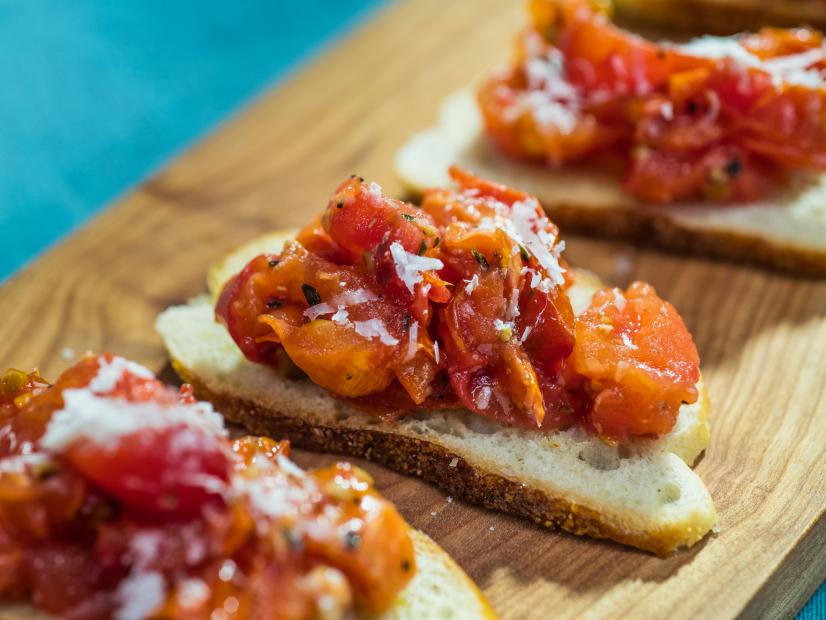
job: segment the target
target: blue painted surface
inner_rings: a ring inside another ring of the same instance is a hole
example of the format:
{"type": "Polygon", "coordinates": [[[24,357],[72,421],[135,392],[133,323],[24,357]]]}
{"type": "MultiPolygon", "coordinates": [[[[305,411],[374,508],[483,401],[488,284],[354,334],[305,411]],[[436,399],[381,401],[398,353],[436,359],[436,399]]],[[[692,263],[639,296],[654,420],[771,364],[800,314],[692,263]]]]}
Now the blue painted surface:
{"type": "Polygon", "coordinates": [[[812,598],[801,611],[796,620],[822,620],[826,619],[826,583],[823,583],[812,598]]]}
{"type": "MultiPolygon", "coordinates": [[[[111,2],[98,0],[1,0],[0,5],[0,187],[0,281],[74,228],[290,69],[387,0],[198,0],[136,0],[111,2]]],[[[797,617],[801,620],[826,619],[826,583],[797,617]]]]}
{"type": "Polygon", "coordinates": [[[156,0],[0,0],[0,255],[0,282],[50,244],[77,226],[316,50],[356,23],[386,0],[156,0]]]}

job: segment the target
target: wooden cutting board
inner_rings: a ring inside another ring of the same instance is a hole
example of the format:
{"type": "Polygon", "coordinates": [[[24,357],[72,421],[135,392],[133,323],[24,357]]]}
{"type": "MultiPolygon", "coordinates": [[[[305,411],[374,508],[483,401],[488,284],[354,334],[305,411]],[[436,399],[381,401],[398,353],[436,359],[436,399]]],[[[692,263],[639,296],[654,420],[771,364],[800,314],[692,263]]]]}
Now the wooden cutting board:
{"type": "MultiPolygon", "coordinates": [[[[527,522],[454,501],[427,484],[367,464],[383,491],[396,502],[408,520],[440,542],[480,585],[503,618],[791,616],[826,577],[826,282],[792,278],[751,268],[639,250],[617,243],[569,239],[569,259],[618,284],[637,278],[648,280],[681,311],[697,342],[714,408],[712,443],[696,469],[707,484],[719,510],[719,531],[691,550],[663,559],[621,546],[543,530],[527,522]]],[[[521,2],[414,0],[397,4],[299,72],[3,286],[0,292],[0,366],[39,367],[53,377],[85,350],[117,352],[172,376],[152,321],[161,310],[202,291],[206,266],[232,247],[266,230],[298,225],[322,208],[329,193],[351,172],[379,182],[390,192],[401,191],[392,174],[393,151],[412,133],[434,122],[440,100],[503,58],[523,18],[521,2]]],[[[326,462],[332,458],[300,452],[298,459],[304,466],[326,462]]]]}

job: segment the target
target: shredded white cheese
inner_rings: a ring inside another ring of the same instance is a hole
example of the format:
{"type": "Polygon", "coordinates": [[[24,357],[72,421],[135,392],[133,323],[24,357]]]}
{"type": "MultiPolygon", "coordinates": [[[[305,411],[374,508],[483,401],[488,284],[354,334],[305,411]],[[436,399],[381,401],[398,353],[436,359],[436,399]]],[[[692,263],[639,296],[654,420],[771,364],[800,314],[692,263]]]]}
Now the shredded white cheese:
{"type": "Polygon", "coordinates": [[[378,319],[371,319],[366,321],[355,321],[353,324],[357,333],[362,336],[368,339],[378,338],[384,344],[388,346],[395,346],[400,342],[387,331],[386,327],[382,321],[378,319]]]}
{"type": "Polygon", "coordinates": [[[555,244],[556,240],[546,231],[541,217],[537,211],[539,207],[534,198],[529,200],[516,202],[512,207],[513,215],[513,221],[517,231],[522,239],[524,247],[536,258],[554,284],[559,285],[564,283],[564,271],[559,262],[559,256],[564,249],[564,244],[555,244]]]}
{"type": "Polygon", "coordinates": [[[303,314],[311,321],[312,321],[325,314],[333,313],[336,309],[331,305],[327,303],[320,303],[309,307],[305,310],[303,314]]]}
{"type": "Polygon", "coordinates": [[[519,341],[521,345],[525,342],[532,330],[532,326],[528,325],[525,329],[519,341]]]}
{"type": "Polygon", "coordinates": [[[418,333],[419,325],[418,321],[414,321],[410,326],[409,331],[409,339],[408,350],[404,361],[409,361],[416,355],[418,348],[418,333]]]}
{"type": "Polygon", "coordinates": [[[383,189],[378,183],[372,182],[367,185],[368,192],[373,196],[378,199],[383,199],[383,189]]]}
{"type": "Polygon", "coordinates": [[[50,460],[49,457],[41,453],[31,453],[27,454],[19,454],[0,459],[0,473],[22,473],[33,467],[47,464],[50,460]]]}
{"type": "Polygon", "coordinates": [[[709,35],[694,39],[685,44],[674,46],[679,51],[689,55],[716,60],[727,58],[742,66],[763,70],[771,76],[775,86],[790,85],[797,85],[809,88],[823,87],[824,77],[817,69],[810,69],[811,65],[826,58],[826,45],[800,53],[780,56],[766,60],[762,60],[742,46],[736,37],[718,37],[709,35]]]}
{"type": "Polygon", "coordinates": [[[440,354],[438,341],[434,341],[434,346],[433,344],[434,352],[434,356],[436,364],[440,364],[440,354]]]}
{"type": "Polygon", "coordinates": [[[514,324],[510,322],[503,321],[497,318],[498,319],[494,319],[494,326],[496,330],[499,335],[500,339],[506,342],[512,337],[514,330],[514,324]]]}
{"type": "Polygon", "coordinates": [[[128,577],[121,582],[115,594],[120,606],[114,613],[115,620],[143,620],[148,617],[162,605],[165,599],[166,588],[163,576],[157,571],[133,571],[128,577]]]}
{"type": "Polygon", "coordinates": [[[81,439],[88,440],[101,445],[106,445],[119,438],[143,429],[159,429],[181,424],[212,434],[226,435],[222,416],[214,411],[210,403],[164,405],[154,402],[130,402],[120,398],[104,398],[87,389],[68,389],[63,391],[64,407],[55,412],[40,442],[41,447],[48,451],[59,451],[81,439]]]}
{"type": "Polygon", "coordinates": [[[516,318],[520,315],[520,310],[518,305],[519,297],[519,291],[516,287],[512,292],[508,307],[506,311],[506,317],[508,320],[512,320],[516,318]]]}
{"type": "Polygon", "coordinates": [[[530,112],[541,130],[548,132],[552,131],[564,135],[570,134],[577,127],[580,105],[578,93],[572,84],[565,79],[564,58],[558,49],[550,49],[545,55],[533,55],[523,64],[528,88],[511,108],[506,109],[505,118],[510,122],[516,122],[525,112],[530,112]]]}
{"type": "Polygon", "coordinates": [[[466,294],[472,294],[473,292],[479,284],[479,279],[478,274],[474,274],[470,280],[463,280],[468,283],[465,287],[466,294]]]}
{"type": "Polygon", "coordinates": [[[430,257],[420,256],[406,251],[400,242],[396,241],[390,245],[391,256],[394,260],[396,273],[399,278],[405,285],[410,292],[413,293],[415,285],[423,280],[422,271],[437,270],[443,269],[444,265],[441,260],[430,257]]]}
{"type": "Polygon", "coordinates": [[[353,291],[349,291],[338,295],[334,298],[334,303],[338,306],[350,307],[378,299],[378,295],[367,289],[360,288],[353,291]]]}
{"type": "Polygon", "coordinates": [[[343,308],[339,308],[332,316],[330,320],[338,324],[343,325],[347,324],[349,319],[349,315],[348,311],[343,308]]]}
{"type": "Polygon", "coordinates": [[[625,346],[630,349],[635,350],[639,349],[638,345],[634,344],[627,333],[622,333],[621,338],[625,346]]]}
{"type": "Polygon", "coordinates": [[[487,386],[482,386],[474,392],[474,403],[478,409],[483,411],[487,409],[489,405],[492,392],[491,388],[487,386]]]}
{"type": "Polygon", "coordinates": [[[108,393],[114,390],[127,372],[145,379],[154,379],[153,373],[146,368],[134,362],[130,361],[118,356],[113,357],[110,363],[104,355],[98,357],[99,369],[96,375],[89,384],[89,389],[94,392],[100,394],[108,393]]]}
{"type": "Polygon", "coordinates": [[[196,578],[187,578],[181,582],[176,596],[178,604],[186,610],[189,610],[197,608],[207,601],[211,593],[208,585],[203,580],[196,578]]]}

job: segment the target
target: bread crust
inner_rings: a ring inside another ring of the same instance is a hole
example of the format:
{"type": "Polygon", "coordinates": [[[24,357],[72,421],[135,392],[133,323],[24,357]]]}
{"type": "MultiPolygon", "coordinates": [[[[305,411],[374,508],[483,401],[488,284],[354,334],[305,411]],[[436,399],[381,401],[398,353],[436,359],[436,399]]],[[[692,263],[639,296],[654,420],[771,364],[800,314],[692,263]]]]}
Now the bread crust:
{"type": "MultiPolygon", "coordinates": [[[[401,473],[413,475],[435,484],[447,492],[473,503],[530,519],[539,525],[552,529],[558,528],[574,534],[612,540],[665,556],[686,543],[686,529],[680,526],[640,535],[621,530],[605,522],[598,512],[563,499],[551,497],[539,490],[497,474],[466,463],[462,457],[432,442],[375,430],[327,426],[294,416],[285,411],[276,411],[254,400],[215,390],[178,360],[172,359],[173,367],[182,380],[192,385],[197,398],[208,400],[230,421],[240,424],[249,432],[288,439],[298,447],[317,451],[339,453],[369,459],[401,473]]],[[[704,532],[688,533],[693,538],[689,545],[703,537],[704,532]]],[[[708,401],[703,399],[704,415],[708,415],[708,401]]]]}
{"type": "Polygon", "coordinates": [[[745,31],[753,31],[768,25],[793,27],[810,25],[820,28],[826,27],[826,12],[818,2],[779,0],[768,2],[756,0],[615,0],[614,5],[618,22],[632,26],[639,25],[654,27],[666,32],[679,32],[691,34],[716,34],[725,35],[745,31]]]}

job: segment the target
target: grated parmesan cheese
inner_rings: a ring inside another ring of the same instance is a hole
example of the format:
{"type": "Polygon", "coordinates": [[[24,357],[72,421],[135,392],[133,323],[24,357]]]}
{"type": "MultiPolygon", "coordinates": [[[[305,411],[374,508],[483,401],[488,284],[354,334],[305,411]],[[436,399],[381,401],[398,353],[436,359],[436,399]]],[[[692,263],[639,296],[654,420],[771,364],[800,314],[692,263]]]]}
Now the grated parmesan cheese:
{"type": "Polygon", "coordinates": [[[157,571],[133,571],[128,577],[121,582],[115,594],[115,598],[119,603],[119,608],[115,610],[114,616],[115,620],[142,620],[152,615],[164,602],[166,589],[163,576],[157,571]]]}
{"type": "Polygon", "coordinates": [[[390,247],[391,255],[394,260],[396,273],[399,278],[405,285],[412,294],[416,284],[423,281],[422,271],[437,270],[443,269],[444,265],[441,260],[435,258],[422,256],[407,252],[399,241],[394,241],[390,247]]]}
{"type": "Polygon", "coordinates": [[[547,132],[554,132],[564,135],[570,134],[577,127],[580,105],[580,98],[575,88],[565,77],[564,58],[558,49],[550,49],[545,54],[532,55],[523,65],[527,82],[527,89],[512,107],[506,110],[505,119],[510,122],[515,122],[526,112],[532,115],[539,128],[547,132]]]}
{"type": "Polygon", "coordinates": [[[520,310],[518,305],[519,297],[519,289],[515,287],[512,292],[508,307],[506,313],[506,317],[508,320],[512,320],[516,318],[520,315],[520,310]]]}
{"type": "Polygon", "coordinates": [[[625,346],[630,349],[635,350],[639,349],[638,345],[634,344],[627,333],[622,333],[621,338],[625,346]]]}
{"type": "Polygon", "coordinates": [[[88,386],[91,391],[100,394],[108,393],[114,390],[127,372],[145,379],[154,379],[153,373],[146,368],[134,362],[125,359],[117,355],[109,362],[104,355],[98,357],[99,368],[97,373],[88,386]]]}
{"type": "Polygon", "coordinates": [[[349,320],[349,315],[348,311],[343,308],[340,308],[332,315],[331,320],[338,324],[343,325],[347,324],[349,320]]]}
{"type": "Polygon", "coordinates": [[[440,357],[439,346],[438,341],[434,341],[433,347],[434,349],[434,356],[436,364],[440,364],[440,357]]]}
{"type": "Polygon", "coordinates": [[[383,189],[377,182],[372,182],[367,185],[367,190],[369,194],[378,199],[383,199],[383,189]]]}
{"type": "Polygon", "coordinates": [[[348,307],[365,303],[370,301],[374,301],[378,299],[378,295],[367,289],[360,288],[353,291],[349,291],[336,296],[334,299],[334,303],[340,307],[348,307]]]}
{"type": "Polygon", "coordinates": [[[729,59],[742,66],[764,71],[770,75],[775,86],[796,85],[812,88],[823,87],[823,75],[815,69],[809,69],[811,65],[826,58],[826,45],[805,52],[780,56],[763,61],[740,44],[737,37],[721,37],[708,35],[696,38],[684,44],[675,46],[676,50],[690,55],[714,60],[729,59]]]}
{"type": "Polygon", "coordinates": [[[311,321],[312,321],[325,314],[333,313],[336,309],[328,303],[318,303],[306,309],[303,314],[311,321]]]}
{"type": "Polygon", "coordinates": [[[500,338],[503,342],[507,342],[512,336],[514,332],[515,328],[513,323],[503,321],[497,318],[498,319],[494,319],[494,326],[500,338]]]}
{"type": "Polygon", "coordinates": [[[162,405],[156,402],[130,402],[120,398],[105,398],[93,393],[90,389],[67,389],[63,391],[64,406],[54,414],[40,442],[41,447],[48,451],[60,451],[79,440],[84,439],[100,444],[107,444],[121,437],[142,429],[159,429],[182,424],[216,435],[226,435],[222,417],[206,402],[191,404],[162,405]]]}
{"type": "Polygon", "coordinates": [[[368,339],[378,338],[384,344],[388,346],[395,346],[400,342],[387,331],[386,327],[382,321],[378,319],[371,319],[366,321],[357,321],[353,323],[356,332],[360,335],[368,339]]]}
{"type": "Polygon", "coordinates": [[[405,361],[409,361],[416,355],[418,348],[418,333],[419,325],[418,321],[414,321],[411,325],[409,329],[409,341],[407,355],[406,353],[405,361]]]}
{"type": "Polygon", "coordinates": [[[488,408],[492,391],[490,387],[486,386],[483,386],[474,392],[474,403],[479,410],[485,410],[488,408]]]}
{"type": "Polygon", "coordinates": [[[473,292],[479,284],[479,279],[478,274],[474,274],[470,280],[463,280],[468,283],[465,287],[466,294],[472,294],[473,292]]]}

